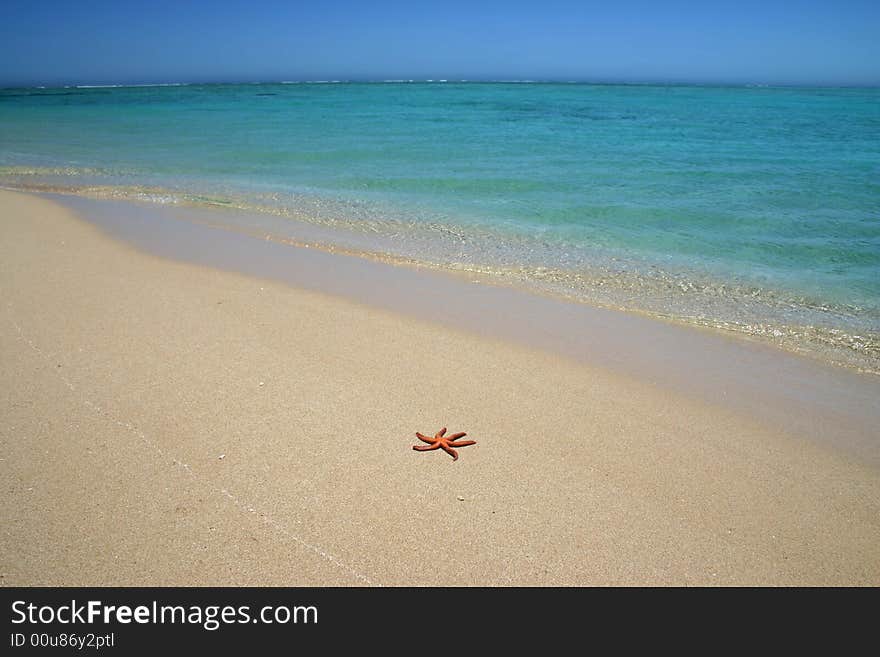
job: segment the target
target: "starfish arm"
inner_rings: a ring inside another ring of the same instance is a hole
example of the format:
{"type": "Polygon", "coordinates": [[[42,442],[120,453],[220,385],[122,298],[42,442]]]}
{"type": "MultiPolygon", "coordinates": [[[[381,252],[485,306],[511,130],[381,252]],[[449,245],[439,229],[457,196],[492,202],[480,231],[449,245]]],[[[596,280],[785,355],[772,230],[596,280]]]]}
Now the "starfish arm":
{"type": "Polygon", "coordinates": [[[465,441],[456,441],[458,442],[450,441],[449,440],[448,445],[452,447],[461,447],[476,444],[476,441],[470,440],[465,441]]]}
{"type": "Polygon", "coordinates": [[[437,443],[432,445],[412,445],[413,450],[420,451],[429,451],[437,449],[441,446],[437,443]]]}
{"type": "Polygon", "coordinates": [[[436,435],[437,438],[442,437],[444,436],[447,430],[446,426],[445,428],[444,426],[436,435]]]}
{"type": "Polygon", "coordinates": [[[416,434],[417,438],[427,443],[434,443],[435,441],[436,440],[430,438],[423,435],[418,432],[416,432],[416,434]]]}
{"type": "Polygon", "coordinates": [[[452,448],[444,444],[440,444],[439,446],[446,452],[452,456],[454,461],[458,460],[458,455],[455,449],[452,448]]]}
{"type": "Polygon", "coordinates": [[[460,432],[447,437],[447,440],[452,441],[465,436],[468,435],[464,432],[460,432]]]}

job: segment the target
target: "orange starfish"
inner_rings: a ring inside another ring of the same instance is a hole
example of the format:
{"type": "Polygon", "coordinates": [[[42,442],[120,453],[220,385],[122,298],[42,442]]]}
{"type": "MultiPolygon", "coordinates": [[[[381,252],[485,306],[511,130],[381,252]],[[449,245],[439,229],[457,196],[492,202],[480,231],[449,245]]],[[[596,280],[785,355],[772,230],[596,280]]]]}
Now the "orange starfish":
{"type": "Polygon", "coordinates": [[[448,437],[443,437],[447,430],[444,426],[433,438],[426,437],[420,433],[416,432],[416,436],[421,440],[430,445],[426,446],[413,445],[413,449],[417,451],[429,451],[441,448],[446,452],[452,456],[454,461],[458,459],[458,455],[456,451],[453,447],[461,447],[476,444],[476,441],[471,440],[455,442],[458,438],[468,435],[463,432],[454,434],[448,437]]]}

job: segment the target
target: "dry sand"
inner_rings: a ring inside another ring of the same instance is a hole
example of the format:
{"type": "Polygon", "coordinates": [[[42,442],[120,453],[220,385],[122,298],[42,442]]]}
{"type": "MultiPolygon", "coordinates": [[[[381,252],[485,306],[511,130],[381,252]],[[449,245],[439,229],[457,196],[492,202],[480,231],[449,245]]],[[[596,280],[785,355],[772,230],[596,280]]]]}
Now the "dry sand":
{"type": "Polygon", "coordinates": [[[18,193],[0,192],[0,483],[3,487],[0,574],[4,585],[327,585],[880,584],[880,472],[873,466],[741,415],[616,372],[322,294],[242,275],[161,259],[116,242],[54,203],[18,193]],[[441,451],[416,453],[414,432],[435,433],[443,424],[476,440],[455,462],[441,451]]]}

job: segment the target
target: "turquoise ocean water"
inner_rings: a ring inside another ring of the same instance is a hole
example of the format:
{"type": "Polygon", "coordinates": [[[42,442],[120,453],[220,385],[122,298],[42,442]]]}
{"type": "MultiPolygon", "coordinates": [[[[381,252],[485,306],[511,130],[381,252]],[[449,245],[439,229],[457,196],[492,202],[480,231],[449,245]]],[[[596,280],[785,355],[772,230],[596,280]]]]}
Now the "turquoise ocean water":
{"type": "Polygon", "coordinates": [[[880,372],[880,89],[832,89],[505,83],[309,83],[0,90],[0,186],[156,202],[232,207],[247,213],[216,213],[240,229],[280,239],[297,239],[301,220],[322,228],[327,244],[398,260],[479,273],[499,282],[735,332],[873,372],[880,372]]]}

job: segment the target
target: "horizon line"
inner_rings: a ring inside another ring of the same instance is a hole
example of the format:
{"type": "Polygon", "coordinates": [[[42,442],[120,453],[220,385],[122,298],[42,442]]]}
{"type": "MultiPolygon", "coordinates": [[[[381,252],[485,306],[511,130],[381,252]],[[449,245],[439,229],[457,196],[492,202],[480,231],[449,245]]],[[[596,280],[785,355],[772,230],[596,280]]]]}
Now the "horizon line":
{"type": "Polygon", "coordinates": [[[472,78],[394,78],[352,77],[354,78],[324,79],[309,78],[285,80],[241,80],[134,82],[104,83],[81,82],[65,84],[0,84],[1,90],[28,89],[41,89],[45,90],[64,89],[136,88],[157,87],[202,86],[274,85],[375,84],[562,84],[597,86],[671,86],[694,87],[769,88],[812,88],[863,89],[880,87],[880,83],[857,83],[841,84],[794,82],[745,82],[654,80],[604,80],[561,78],[493,78],[488,77],[472,78]]]}

